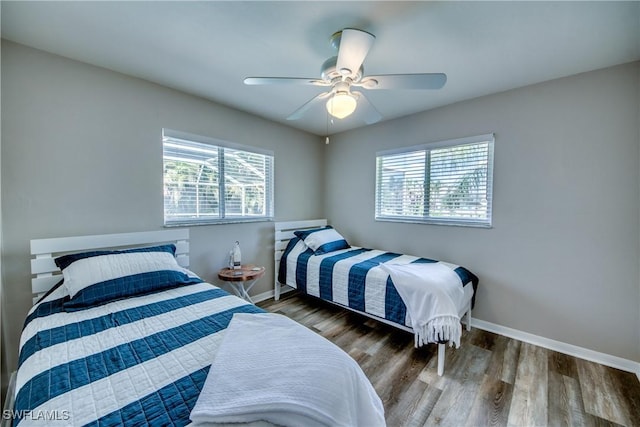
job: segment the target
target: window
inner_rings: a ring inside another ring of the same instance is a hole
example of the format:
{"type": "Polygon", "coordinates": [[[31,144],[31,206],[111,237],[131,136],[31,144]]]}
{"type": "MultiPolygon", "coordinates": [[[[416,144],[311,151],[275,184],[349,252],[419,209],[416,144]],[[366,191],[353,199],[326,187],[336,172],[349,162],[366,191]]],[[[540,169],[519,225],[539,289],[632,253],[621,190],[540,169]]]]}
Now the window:
{"type": "Polygon", "coordinates": [[[396,150],[378,152],[376,162],[376,187],[375,218],[379,220],[490,227],[491,221],[493,156],[494,135],[490,134],[440,142],[396,150]]]}
{"type": "Polygon", "coordinates": [[[265,220],[273,218],[273,166],[274,160],[272,152],[255,148],[242,146],[226,142],[164,129],[163,133],[164,225],[205,224],[265,220]]]}

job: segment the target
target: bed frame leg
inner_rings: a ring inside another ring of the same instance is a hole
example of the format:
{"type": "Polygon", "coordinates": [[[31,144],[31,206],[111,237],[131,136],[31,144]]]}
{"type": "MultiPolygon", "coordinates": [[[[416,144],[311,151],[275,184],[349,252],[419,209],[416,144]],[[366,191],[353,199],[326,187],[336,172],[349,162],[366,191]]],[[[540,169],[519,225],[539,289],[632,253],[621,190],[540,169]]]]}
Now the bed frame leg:
{"type": "Polygon", "coordinates": [[[442,376],[444,372],[445,356],[446,345],[444,344],[438,344],[437,368],[437,372],[438,376],[442,376]]]}
{"type": "Polygon", "coordinates": [[[466,329],[467,331],[471,331],[471,317],[472,313],[471,302],[469,302],[469,304],[466,317],[466,329]]]}
{"type": "Polygon", "coordinates": [[[277,301],[280,299],[281,287],[281,286],[278,280],[279,262],[280,260],[276,253],[276,258],[274,264],[274,300],[277,301]]]}

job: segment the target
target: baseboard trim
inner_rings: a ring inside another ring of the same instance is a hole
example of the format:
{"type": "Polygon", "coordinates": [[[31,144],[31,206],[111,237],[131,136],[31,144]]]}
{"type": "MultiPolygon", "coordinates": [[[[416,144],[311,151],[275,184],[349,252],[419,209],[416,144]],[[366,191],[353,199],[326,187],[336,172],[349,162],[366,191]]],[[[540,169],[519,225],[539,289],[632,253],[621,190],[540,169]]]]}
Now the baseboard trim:
{"type": "MultiPolygon", "coordinates": [[[[258,303],[274,297],[275,295],[274,290],[270,290],[259,294],[253,295],[251,297],[254,302],[254,303],[258,303]]],[[[287,286],[282,286],[281,289],[280,294],[282,295],[286,293],[291,292],[295,289],[287,286]]]]}
{"type": "MultiPolygon", "coordinates": [[[[472,317],[472,327],[491,332],[532,344],[555,351],[618,369],[635,374],[640,382],[640,363],[627,359],[596,351],[536,335],[482,320],[472,317]]],[[[274,297],[274,291],[271,290],[252,296],[253,301],[257,303],[274,297]]],[[[281,295],[292,291],[295,289],[288,286],[282,286],[281,295]]]]}
{"type": "Polygon", "coordinates": [[[482,320],[472,318],[472,326],[480,329],[532,344],[562,353],[608,366],[632,373],[635,373],[640,381],[640,363],[627,359],[554,340],[482,320]]]}

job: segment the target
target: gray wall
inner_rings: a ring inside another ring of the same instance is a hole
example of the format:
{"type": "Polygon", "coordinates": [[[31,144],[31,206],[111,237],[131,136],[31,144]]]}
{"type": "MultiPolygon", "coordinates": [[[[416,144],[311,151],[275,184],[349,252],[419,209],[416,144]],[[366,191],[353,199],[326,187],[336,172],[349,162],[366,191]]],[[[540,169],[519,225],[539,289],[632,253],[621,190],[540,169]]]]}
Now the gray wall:
{"type": "MultiPolygon", "coordinates": [[[[2,208],[1,195],[0,197],[0,324],[1,322],[0,331],[3,331],[5,310],[3,309],[4,303],[2,296],[4,285],[2,279],[2,261],[1,257],[2,249],[2,208]]],[[[7,388],[4,364],[1,362],[6,358],[2,357],[6,348],[4,344],[4,332],[0,332],[0,387],[2,402],[4,402],[5,392],[3,391],[7,388]]],[[[0,130],[0,190],[1,188],[1,145],[2,133],[0,130]]],[[[2,69],[1,64],[1,45],[0,48],[0,70],[2,69]]],[[[0,89],[1,87],[1,72],[0,74],[0,89]]],[[[0,109],[0,122],[1,120],[1,107],[0,109]]]]}
{"type": "MultiPolygon", "coordinates": [[[[163,127],[270,149],[275,152],[275,215],[282,220],[317,217],[322,215],[324,190],[322,180],[325,147],[320,138],[148,82],[4,41],[2,47],[2,185],[5,321],[8,369],[14,369],[20,329],[30,302],[29,239],[38,238],[162,229],[163,224],[162,167],[161,131],[163,127]],[[296,196],[305,195],[303,204],[296,196]]],[[[191,227],[191,268],[205,279],[214,282],[216,270],[225,264],[225,257],[235,240],[240,240],[244,259],[267,266],[267,273],[254,289],[257,294],[273,288],[273,224],[268,222],[191,227]]]]}
{"type": "MultiPolygon", "coordinates": [[[[326,146],[316,137],[161,86],[3,41],[2,48],[2,206],[4,309],[5,368],[14,369],[20,327],[30,303],[29,240],[33,238],[160,229],[162,225],[162,178],[160,133],[162,127],[268,148],[275,152],[276,218],[283,220],[325,216],[355,244],[392,250],[456,262],[469,267],[482,278],[474,316],[494,323],[640,362],[640,276],[637,265],[640,258],[640,127],[640,63],[588,73],[470,101],[338,135],[326,146]],[[496,132],[494,183],[494,228],[484,229],[375,222],[373,218],[375,151],[489,132],[496,132]]],[[[272,223],[192,227],[192,269],[211,281],[234,240],[241,240],[244,258],[266,265],[269,270],[255,292],[267,291],[272,285],[272,223]]]]}
{"type": "Polygon", "coordinates": [[[445,260],[466,266],[481,278],[474,316],[482,320],[640,362],[639,310],[640,284],[638,261],[640,256],[639,117],[640,63],[634,63],[570,77],[460,103],[334,136],[326,154],[326,216],[353,244],[390,250],[445,260]],[[375,151],[491,132],[496,133],[494,174],[493,229],[487,229],[381,222],[374,222],[375,151]]]}

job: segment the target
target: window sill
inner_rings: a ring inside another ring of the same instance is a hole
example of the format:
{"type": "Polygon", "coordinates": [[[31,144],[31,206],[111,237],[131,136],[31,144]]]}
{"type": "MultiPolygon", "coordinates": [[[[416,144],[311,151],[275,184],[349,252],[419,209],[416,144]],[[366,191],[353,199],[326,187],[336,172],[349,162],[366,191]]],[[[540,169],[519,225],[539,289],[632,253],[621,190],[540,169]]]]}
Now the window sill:
{"type": "Polygon", "coordinates": [[[165,223],[163,226],[166,228],[183,227],[206,226],[215,225],[234,224],[245,223],[268,222],[272,222],[274,218],[267,218],[261,217],[263,218],[239,219],[224,219],[212,221],[211,220],[199,221],[186,221],[165,223]]]}
{"type": "Polygon", "coordinates": [[[471,221],[450,220],[442,219],[427,219],[429,220],[421,219],[401,218],[389,217],[376,217],[375,220],[382,222],[390,222],[407,223],[429,225],[438,225],[453,226],[477,228],[484,228],[488,229],[493,228],[491,223],[471,221]]]}

